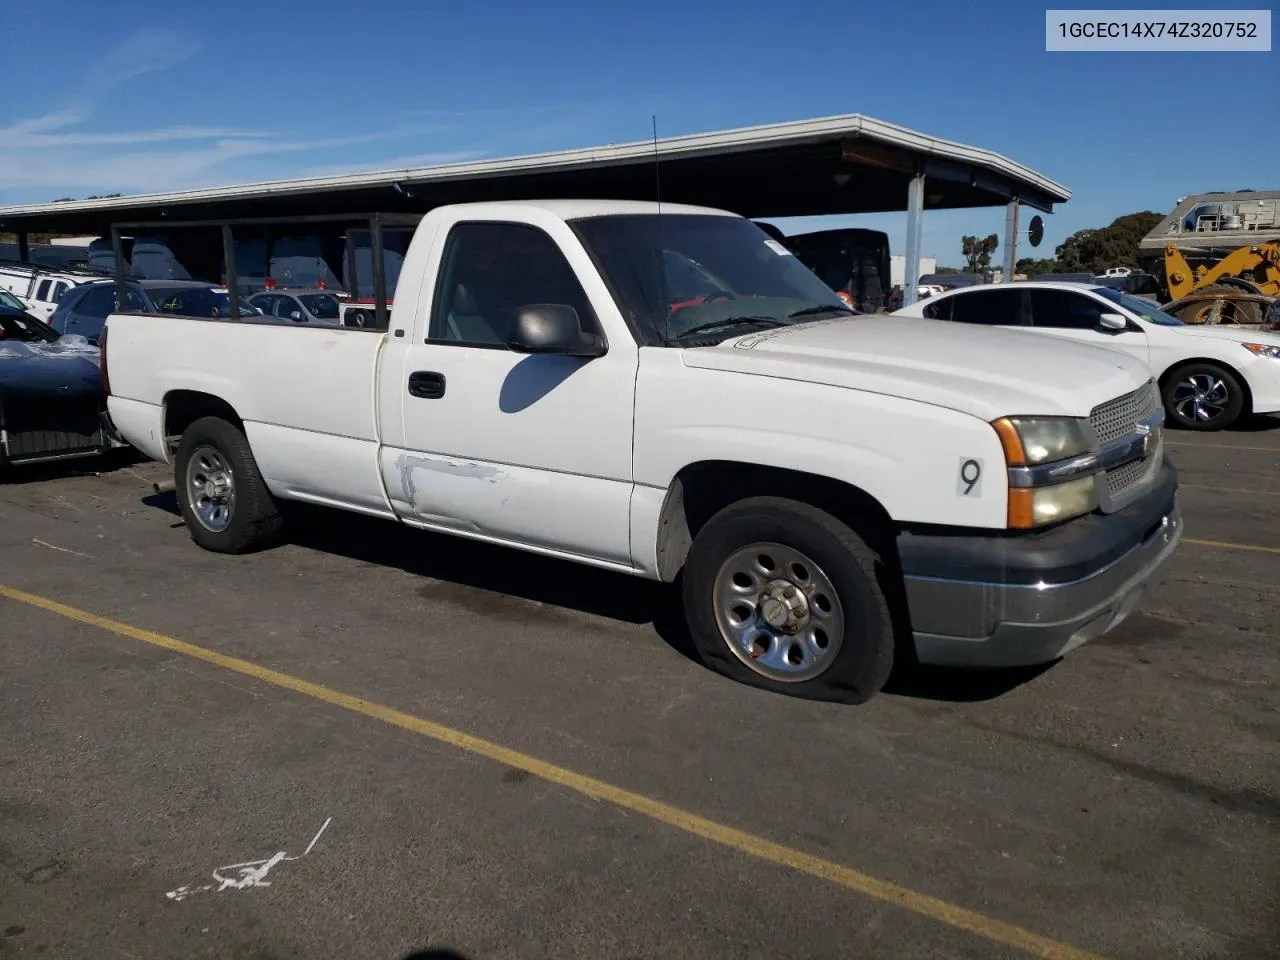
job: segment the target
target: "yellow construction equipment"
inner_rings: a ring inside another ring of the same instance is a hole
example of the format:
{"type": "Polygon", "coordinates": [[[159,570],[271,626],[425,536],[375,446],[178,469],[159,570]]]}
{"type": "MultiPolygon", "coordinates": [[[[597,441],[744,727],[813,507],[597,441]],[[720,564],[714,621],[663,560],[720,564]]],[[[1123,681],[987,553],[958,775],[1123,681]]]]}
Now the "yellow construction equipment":
{"type": "Polygon", "coordinates": [[[1164,276],[1169,300],[1178,300],[1191,294],[1216,285],[1274,297],[1280,296],[1280,243],[1263,243],[1238,248],[1211,266],[1200,265],[1193,269],[1177,246],[1170,243],[1164,250],[1164,276]]]}

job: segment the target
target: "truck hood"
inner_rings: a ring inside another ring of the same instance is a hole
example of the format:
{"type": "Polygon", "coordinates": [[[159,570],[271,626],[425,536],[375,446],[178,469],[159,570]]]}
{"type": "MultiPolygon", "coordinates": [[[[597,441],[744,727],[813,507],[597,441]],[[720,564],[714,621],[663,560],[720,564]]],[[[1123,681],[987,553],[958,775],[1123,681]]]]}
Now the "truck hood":
{"type": "Polygon", "coordinates": [[[1017,331],[898,316],[876,316],[829,320],[758,332],[730,339],[714,347],[685,349],[682,360],[687,367],[820,383],[907,399],[960,411],[988,421],[1007,415],[1086,417],[1096,405],[1139,388],[1151,375],[1141,362],[1113,350],[1017,331]]]}

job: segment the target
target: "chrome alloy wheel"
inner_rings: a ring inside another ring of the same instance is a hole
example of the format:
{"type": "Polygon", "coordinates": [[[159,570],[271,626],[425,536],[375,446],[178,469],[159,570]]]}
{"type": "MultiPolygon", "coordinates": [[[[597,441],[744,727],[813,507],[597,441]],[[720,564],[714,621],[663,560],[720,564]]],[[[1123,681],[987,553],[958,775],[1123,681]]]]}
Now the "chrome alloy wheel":
{"type": "Polygon", "coordinates": [[[203,445],[196,448],[188,462],[185,487],[191,508],[200,524],[206,529],[215,533],[225,530],[231,521],[235,502],[234,476],[228,462],[220,451],[210,445],[203,445]]]}
{"type": "Polygon", "coordinates": [[[1173,392],[1173,405],[1178,414],[1187,420],[1202,423],[1208,423],[1223,415],[1231,399],[1229,389],[1222,379],[1210,373],[1196,373],[1178,382],[1173,392]]]}
{"type": "Polygon", "coordinates": [[[798,682],[813,679],[830,668],[840,650],[845,629],[844,612],[833,584],[817,563],[797,550],[771,541],[748,545],[729,556],[718,570],[713,587],[714,614],[722,636],[733,653],[749,668],[769,679],[782,682],[798,682]]]}

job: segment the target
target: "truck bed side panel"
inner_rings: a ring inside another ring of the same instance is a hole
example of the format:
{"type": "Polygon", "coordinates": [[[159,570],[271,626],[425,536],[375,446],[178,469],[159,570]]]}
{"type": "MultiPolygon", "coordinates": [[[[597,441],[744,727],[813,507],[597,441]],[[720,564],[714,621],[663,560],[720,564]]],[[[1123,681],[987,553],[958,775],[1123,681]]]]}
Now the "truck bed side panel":
{"type": "Polygon", "coordinates": [[[376,362],[382,336],[358,329],[280,326],[256,323],[204,320],[167,316],[121,315],[110,317],[108,351],[112,399],[163,406],[175,390],[209,394],[231,405],[243,422],[258,464],[273,494],[392,515],[382,489],[377,462],[378,435],[373,403],[376,362]]]}

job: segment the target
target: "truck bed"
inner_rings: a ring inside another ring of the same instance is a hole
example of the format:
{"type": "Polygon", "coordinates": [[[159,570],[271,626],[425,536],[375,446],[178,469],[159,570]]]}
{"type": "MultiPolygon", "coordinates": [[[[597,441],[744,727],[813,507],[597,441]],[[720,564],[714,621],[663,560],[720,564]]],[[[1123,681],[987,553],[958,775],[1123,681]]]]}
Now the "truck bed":
{"type": "Polygon", "coordinates": [[[130,435],[153,439],[144,453],[167,461],[165,409],[181,391],[210,395],[229,403],[243,423],[264,478],[274,494],[320,503],[344,506],[379,515],[392,516],[379,475],[377,457],[379,434],[375,411],[375,376],[382,335],[353,328],[290,326],[252,322],[119,313],[108,318],[111,417],[130,435]],[[110,362],[110,357],[127,358],[127,362],[110,362]]]}

